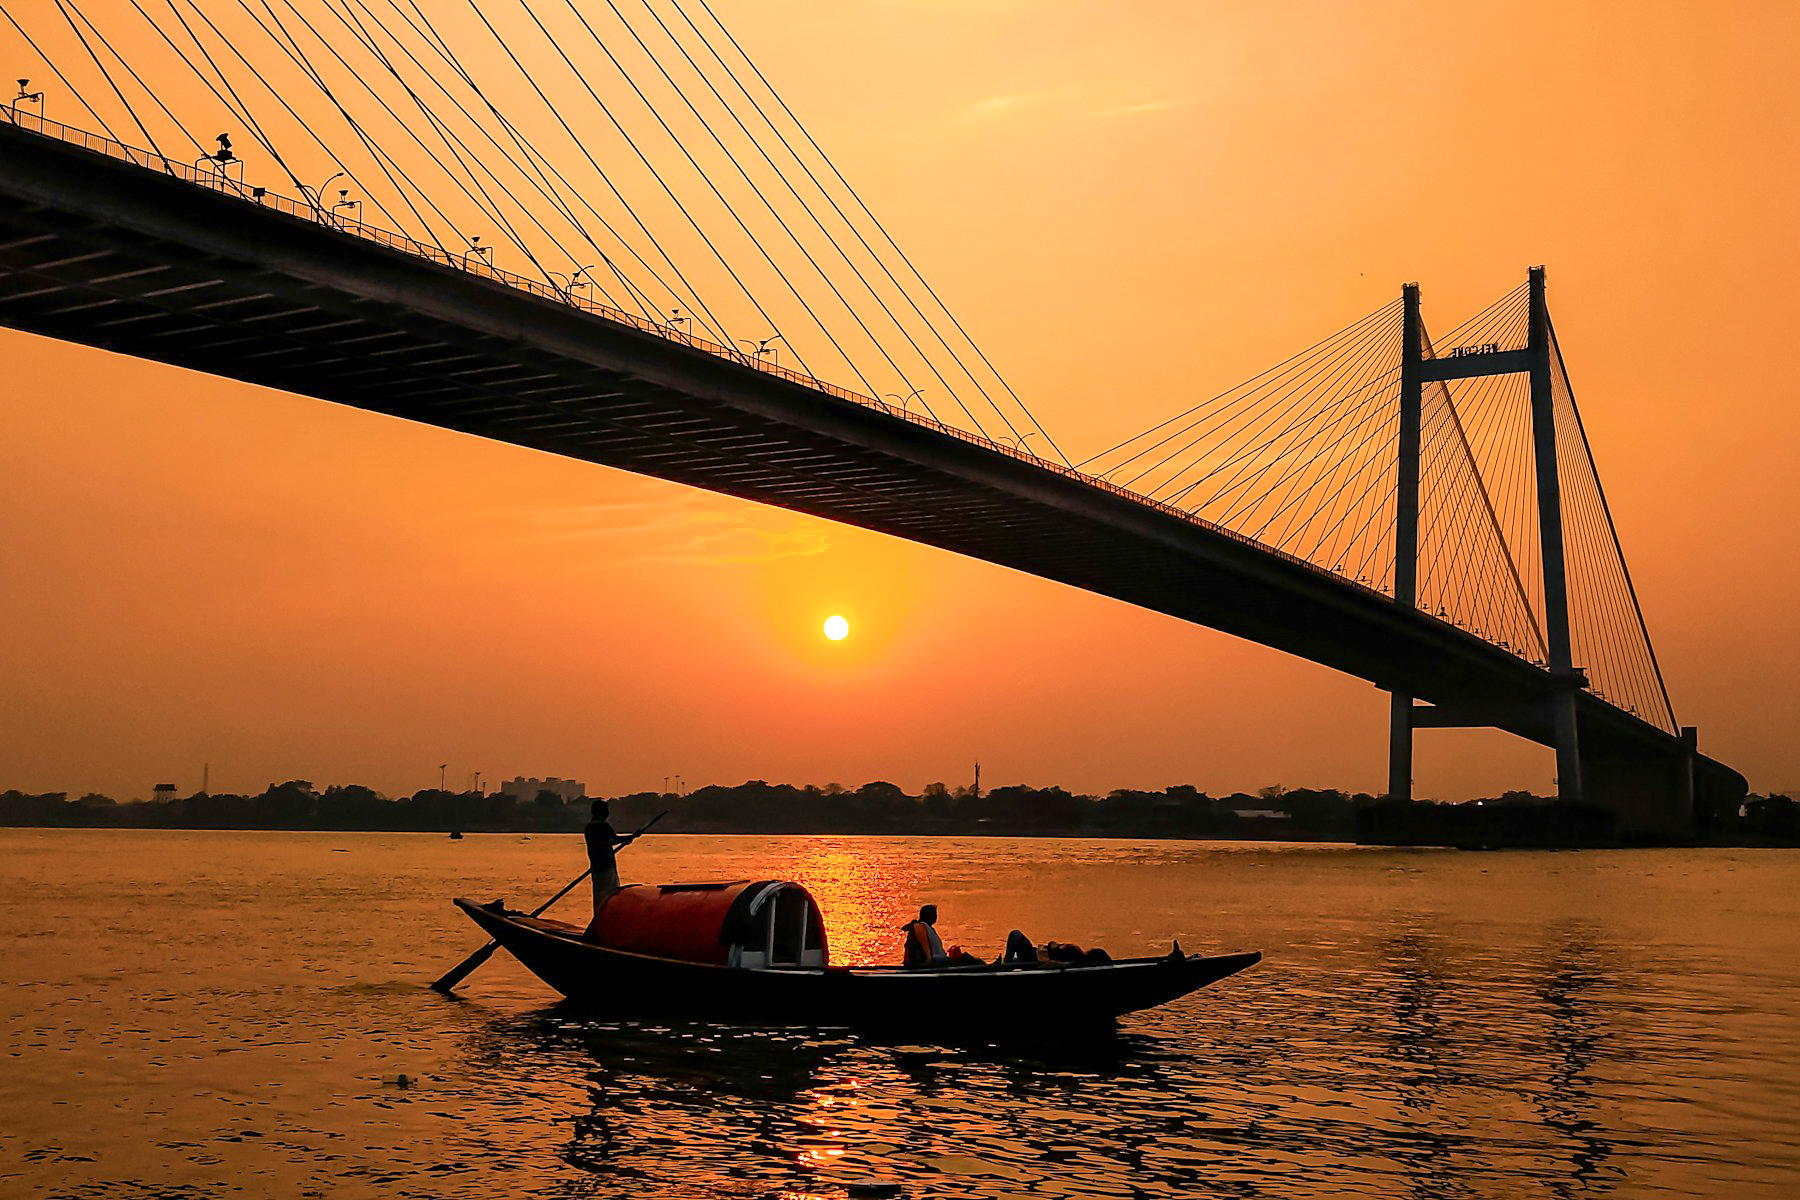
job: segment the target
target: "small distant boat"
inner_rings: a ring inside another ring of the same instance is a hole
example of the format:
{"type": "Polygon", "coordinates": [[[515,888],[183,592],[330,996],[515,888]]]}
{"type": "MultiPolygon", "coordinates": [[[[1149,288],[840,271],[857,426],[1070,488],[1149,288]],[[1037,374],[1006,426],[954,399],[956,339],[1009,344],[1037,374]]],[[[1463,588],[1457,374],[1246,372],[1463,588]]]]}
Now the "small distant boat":
{"type": "Polygon", "coordinates": [[[1260,962],[1259,952],[1211,956],[1172,954],[1099,963],[980,964],[926,968],[830,965],[823,920],[811,895],[798,884],[781,881],[626,886],[609,897],[588,929],[460,898],[454,902],[481,928],[539,978],[571,1001],[613,1015],[795,1025],[850,1025],[902,1029],[1013,1030],[1050,1026],[1060,1029],[1109,1025],[1120,1015],[1167,1003],[1260,962]]]}
{"type": "Polygon", "coordinates": [[[451,830],[448,836],[450,840],[463,840],[464,834],[459,830],[451,830]]]}

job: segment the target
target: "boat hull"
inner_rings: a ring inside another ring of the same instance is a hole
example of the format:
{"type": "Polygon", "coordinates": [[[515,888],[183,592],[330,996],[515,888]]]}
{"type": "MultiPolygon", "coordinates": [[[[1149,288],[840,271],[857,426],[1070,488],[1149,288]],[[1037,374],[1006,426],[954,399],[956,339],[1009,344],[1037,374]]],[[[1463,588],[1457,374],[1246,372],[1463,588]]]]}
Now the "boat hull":
{"type": "Polygon", "coordinates": [[[1121,1015],[1166,1003],[1256,964],[1261,953],[1123,960],[1101,965],[1046,964],[1030,966],[910,970],[880,967],[777,968],[753,970],[687,962],[614,950],[583,941],[573,928],[458,899],[455,904],[525,967],[573,1003],[605,1015],[811,1026],[851,1025],[897,1029],[942,1028],[1005,1030],[1109,1024],[1121,1015]]]}

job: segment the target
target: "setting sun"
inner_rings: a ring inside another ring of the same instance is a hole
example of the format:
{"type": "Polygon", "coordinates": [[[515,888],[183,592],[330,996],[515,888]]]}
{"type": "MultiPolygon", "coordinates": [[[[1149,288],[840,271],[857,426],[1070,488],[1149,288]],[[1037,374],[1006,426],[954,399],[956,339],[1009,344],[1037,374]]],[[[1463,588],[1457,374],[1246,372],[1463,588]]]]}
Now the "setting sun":
{"type": "Polygon", "coordinates": [[[834,641],[841,641],[848,637],[850,629],[847,619],[840,615],[832,615],[825,620],[823,627],[823,632],[828,639],[834,641]]]}

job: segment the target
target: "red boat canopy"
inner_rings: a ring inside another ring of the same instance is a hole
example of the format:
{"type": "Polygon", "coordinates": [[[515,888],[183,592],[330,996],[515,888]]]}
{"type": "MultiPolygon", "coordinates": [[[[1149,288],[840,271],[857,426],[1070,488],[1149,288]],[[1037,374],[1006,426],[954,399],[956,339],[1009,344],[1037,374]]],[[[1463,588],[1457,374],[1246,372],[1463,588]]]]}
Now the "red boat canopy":
{"type": "Polygon", "coordinates": [[[625,886],[607,898],[585,933],[586,939],[622,951],[692,962],[757,968],[771,966],[824,967],[829,957],[823,920],[811,895],[800,885],[779,881],[736,882],[625,886]]]}

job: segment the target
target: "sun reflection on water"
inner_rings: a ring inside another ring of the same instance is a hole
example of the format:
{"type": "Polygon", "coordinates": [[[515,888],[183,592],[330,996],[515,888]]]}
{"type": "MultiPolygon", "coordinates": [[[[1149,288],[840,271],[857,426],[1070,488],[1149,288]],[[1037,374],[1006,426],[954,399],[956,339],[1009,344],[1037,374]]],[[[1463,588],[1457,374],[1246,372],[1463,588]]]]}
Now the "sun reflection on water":
{"type": "Polygon", "coordinates": [[[900,926],[917,911],[912,899],[921,893],[926,881],[906,858],[886,853],[871,853],[870,839],[827,837],[795,840],[783,848],[787,853],[768,864],[772,875],[803,884],[817,901],[826,925],[832,964],[898,963],[901,952],[900,926]]]}

